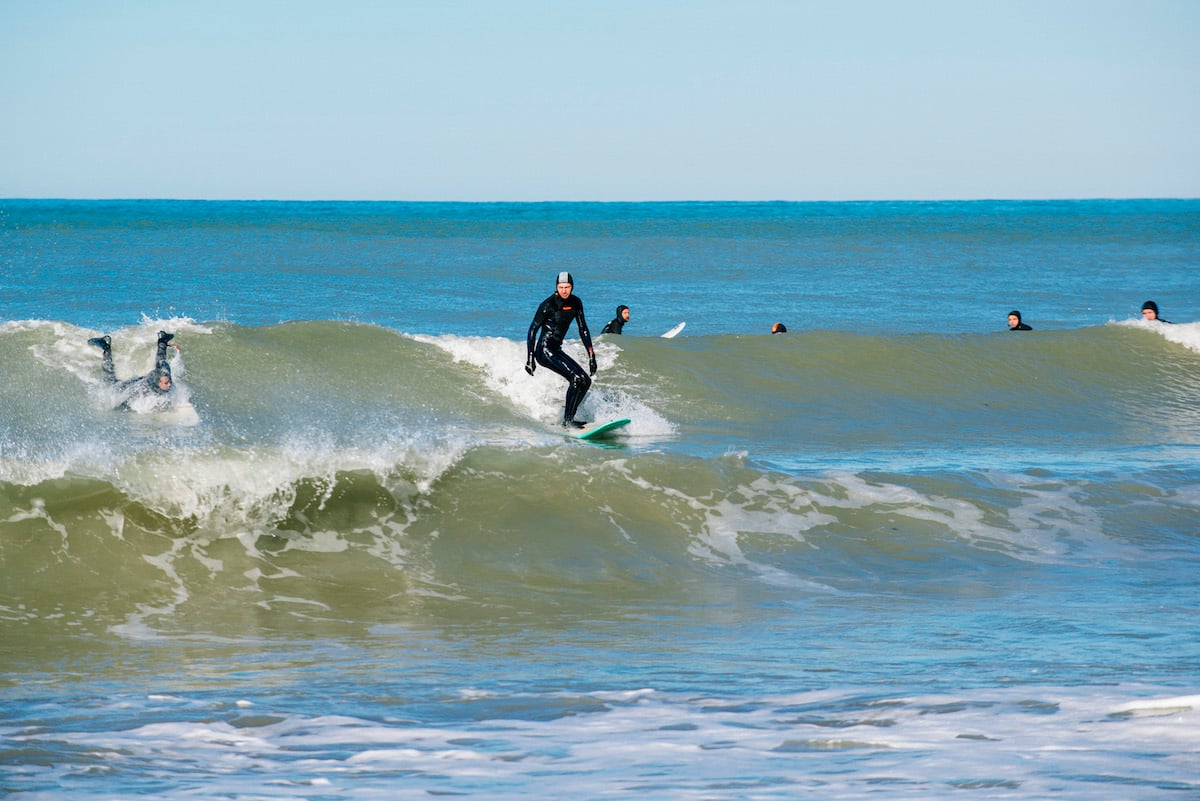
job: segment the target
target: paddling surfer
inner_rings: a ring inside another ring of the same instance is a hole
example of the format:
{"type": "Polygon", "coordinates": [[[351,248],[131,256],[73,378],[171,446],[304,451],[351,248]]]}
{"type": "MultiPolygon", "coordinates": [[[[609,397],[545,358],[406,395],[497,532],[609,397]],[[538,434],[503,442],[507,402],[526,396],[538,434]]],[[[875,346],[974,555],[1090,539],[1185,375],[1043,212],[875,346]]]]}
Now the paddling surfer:
{"type": "Polygon", "coordinates": [[[538,306],[527,333],[527,359],[525,371],[532,376],[538,363],[559,374],[568,381],[562,425],[567,428],[583,428],[584,424],[575,420],[575,415],[591,385],[591,375],[595,375],[597,368],[591,337],[585,319],[582,301],[573,294],[573,279],[569,272],[558,273],[555,292],[538,306]],[[562,342],[572,322],[576,324],[580,338],[589,356],[588,371],[584,371],[580,365],[561,350],[562,342]]]}

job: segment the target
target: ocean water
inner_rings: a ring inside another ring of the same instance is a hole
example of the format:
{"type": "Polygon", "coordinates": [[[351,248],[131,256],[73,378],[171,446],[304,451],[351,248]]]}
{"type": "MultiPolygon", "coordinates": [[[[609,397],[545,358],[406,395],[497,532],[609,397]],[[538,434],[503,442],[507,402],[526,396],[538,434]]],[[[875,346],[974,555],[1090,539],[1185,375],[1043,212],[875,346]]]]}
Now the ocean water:
{"type": "Polygon", "coordinates": [[[486,204],[2,201],[0,220],[0,794],[16,799],[400,799],[451,796],[496,799],[1185,799],[1200,792],[1200,322],[1200,201],[862,203],[486,204]],[[560,268],[572,271],[594,333],[625,303],[633,310],[625,336],[596,336],[598,372],[582,416],[631,418],[623,434],[596,447],[556,431],[565,382],[545,370],[524,374],[524,332],[560,268]],[[164,414],[113,411],[89,337],[111,333],[118,375],[148,372],[158,329],[174,331],[179,410],[164,414]],[[1173,326],[1141,322],[1140,302],[1153,297],[1173,326]],[[1006,332],[1012,307],[1036,330],[1006,332]]]}

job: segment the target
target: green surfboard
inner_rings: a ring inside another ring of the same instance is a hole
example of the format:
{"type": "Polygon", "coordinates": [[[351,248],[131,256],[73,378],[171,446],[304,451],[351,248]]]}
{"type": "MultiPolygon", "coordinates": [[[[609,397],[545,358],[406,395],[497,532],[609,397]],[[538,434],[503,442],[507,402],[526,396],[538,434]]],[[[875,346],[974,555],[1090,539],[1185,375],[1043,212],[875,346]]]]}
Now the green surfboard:
{"type": "Polygon", "coordinates": [[[587,440],[602,439],[607,436],[611,436],[613,432],[627,425],[632,421],[628,418],[620,418],[608,422],[600,423],[587,423],[583,429],[567,431],[568,435],[580,439],[587,440]]]}

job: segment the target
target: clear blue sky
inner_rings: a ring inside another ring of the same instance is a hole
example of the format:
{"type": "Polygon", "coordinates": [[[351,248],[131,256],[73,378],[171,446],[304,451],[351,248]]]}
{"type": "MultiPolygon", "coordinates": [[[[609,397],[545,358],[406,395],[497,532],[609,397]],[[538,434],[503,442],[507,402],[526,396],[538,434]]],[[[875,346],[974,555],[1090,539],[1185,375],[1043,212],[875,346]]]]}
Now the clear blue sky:
{"type": "Polygon", "coordinates": [[[478,200],[752,200],[1159,197],[1200,197],[1200,0],[237,0],[0,0],[0,197],[478,200]]]}

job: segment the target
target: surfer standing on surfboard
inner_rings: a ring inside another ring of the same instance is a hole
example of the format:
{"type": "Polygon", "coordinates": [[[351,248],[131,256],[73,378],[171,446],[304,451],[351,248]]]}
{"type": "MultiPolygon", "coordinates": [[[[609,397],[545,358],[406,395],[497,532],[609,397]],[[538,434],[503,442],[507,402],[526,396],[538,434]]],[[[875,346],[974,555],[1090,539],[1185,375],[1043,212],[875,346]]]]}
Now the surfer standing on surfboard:
{"type": "Polygon", "coordinates": [[[560,272],[557,277],[556,291],[539,305],[527,333],[527,359],[525,370],[531,376],[539,363],[568,380],[562,427],[582,429],[584,424],[575,420],[575,414],[591,385],[590,375],[595,375],[597,368],[591,337],[585,319],[582,301],[573,294],[573,278],[569,272],[560,272]],[[588,372],[560,349],[572,322],[576,323],[580,338],[589,356],[588,372]]]}

